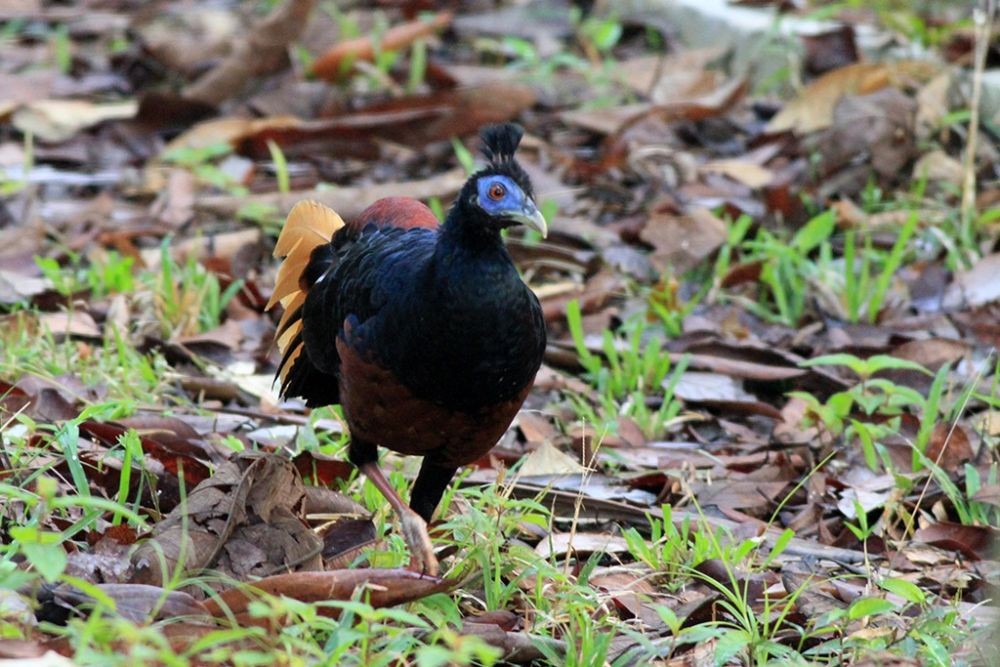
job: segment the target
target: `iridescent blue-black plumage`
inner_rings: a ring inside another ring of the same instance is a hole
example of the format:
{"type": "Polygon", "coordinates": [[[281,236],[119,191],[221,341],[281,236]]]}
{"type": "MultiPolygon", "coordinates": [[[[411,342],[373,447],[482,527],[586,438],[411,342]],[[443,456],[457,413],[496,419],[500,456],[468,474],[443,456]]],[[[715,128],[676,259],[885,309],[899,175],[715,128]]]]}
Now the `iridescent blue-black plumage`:
{"type": "Polygon", "coordinates": [[[300,272],[301,306],[283,325],[289,332],[284,348],[290,359],[283,369],[283,394],[303,396],[309,405],[342,403],[352,438],[350,459],[360,466],[375,462],[378,444],[403,453],[426,457],[412,495],[411,506],[427,521],[458,466],[479,458],[495,444],[519,409],[540,365],[545,345],[544,323],[538,300],[521,279],[500,237],[502,228],[521,223],[545,232],[544,222],[533,202],[530,180],[513,156],[522,134],[515,125],[489,127],[483,132],[484,150],[490,164],[469,178],[441,226],[421,203],[401,197],[378,201],[353,222],[340,228],[328,243],[317,244],[300,272]]]}

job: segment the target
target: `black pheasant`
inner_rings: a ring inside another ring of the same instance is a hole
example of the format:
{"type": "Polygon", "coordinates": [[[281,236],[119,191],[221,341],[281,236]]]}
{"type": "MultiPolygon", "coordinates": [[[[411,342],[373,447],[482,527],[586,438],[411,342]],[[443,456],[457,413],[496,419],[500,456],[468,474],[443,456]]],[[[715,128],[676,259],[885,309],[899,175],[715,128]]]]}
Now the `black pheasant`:
{"type": "Polygon", "coordinates": [[[424,204],[409,198],[383,198],[346,226],[335,212],[315,202],[302,201],[291,210],[274,252],[284,258],[269,307],[279,302],[285,307],[276,336],[283,356],[278,372],[283,395],[303,397],[309,407],[341,403],[350,431],[349,459],[377,486],[399,515],[414,567],[433,574],[438,568],[425,527],[458,467],[482,457],[505,432],[529,391],[546,347],[544,323],[538,300],[521,279],[501,239],[501,229],[521,224],[545,234],[547,224],[534,203],[530,179],[513,157],[523,133],[517,125],[488,126],[481,134],[488,165],[469,177],[442,225],[424,204]],[[408,508],[387,482],[376,462],[379,445],[403,454],[424,456],[408,508]]]}

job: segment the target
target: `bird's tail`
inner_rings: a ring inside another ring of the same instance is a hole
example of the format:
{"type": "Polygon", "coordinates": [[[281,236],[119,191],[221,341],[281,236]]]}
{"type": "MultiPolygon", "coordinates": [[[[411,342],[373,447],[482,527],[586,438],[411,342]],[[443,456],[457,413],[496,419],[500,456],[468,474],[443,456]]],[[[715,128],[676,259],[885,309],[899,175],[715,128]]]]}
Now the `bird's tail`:
{"type": "Polygon", "coordinates": [[[275,257],[284,258],[279,268],[274,291],[267,305],[268,311],[280,302],[284,309],[276,334],[277,345],[283,357],[278,369],[278,375],[283,393],[287,387],[289,374],[303,350],[302,329],[302,308],[311,285],[307,273],[313,253],[316,248],[329,243],[335,232],[344,226],[344,221],[336,212],[318,202],[307,200],[296,204],[289,213],[273,253],[275,257]]]}

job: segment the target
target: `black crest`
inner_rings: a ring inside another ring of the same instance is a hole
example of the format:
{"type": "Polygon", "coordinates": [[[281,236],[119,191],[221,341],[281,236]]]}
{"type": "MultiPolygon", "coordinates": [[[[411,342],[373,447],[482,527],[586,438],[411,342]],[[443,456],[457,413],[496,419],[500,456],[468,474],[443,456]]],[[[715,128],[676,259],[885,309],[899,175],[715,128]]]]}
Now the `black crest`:
{"type": "Polygon", "coordinates": [[[523,128],[519,125],[512,123],[505,123],[485,126],[481,131],[482,151],[489,162],[488,166],[479,172],[476,176],[492,173],[500,173],[512,177],[529,197],[533,197],[532,186],[528,175],[516,160],[514,156],[524,134],[523,128]]]}
{"type": "Polygon", "coordinates": [[[513,161],[515,153],[523,136],[523,128],[516,124],[510,123],[488,125],[480,131],[483,144],[482,150],[487,160],[494,164],[513,161]]]}

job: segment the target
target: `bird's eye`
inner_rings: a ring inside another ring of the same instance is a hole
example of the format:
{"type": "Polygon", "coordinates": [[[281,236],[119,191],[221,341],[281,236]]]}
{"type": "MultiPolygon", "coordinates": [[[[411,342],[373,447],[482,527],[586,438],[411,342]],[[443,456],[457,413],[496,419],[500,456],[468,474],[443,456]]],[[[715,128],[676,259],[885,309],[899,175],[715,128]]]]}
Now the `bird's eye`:
{"type": "Polygon", "coordinates": [[[499,201],[503,199],[506,194],[506,190],[504,186],[499,183],[495,183],[490,187],[488,191],[488,195],[491,199],[495,201],[499,201]]]}

